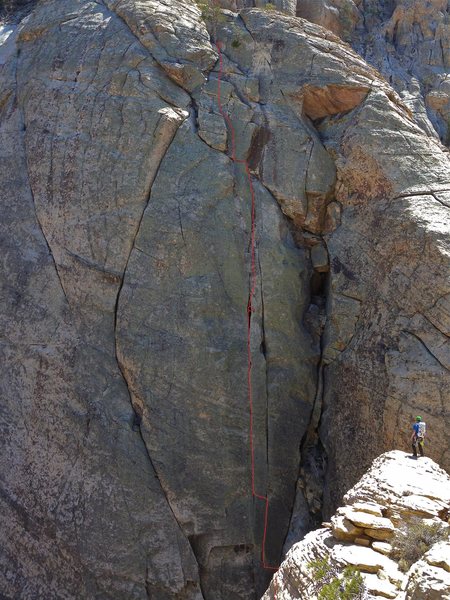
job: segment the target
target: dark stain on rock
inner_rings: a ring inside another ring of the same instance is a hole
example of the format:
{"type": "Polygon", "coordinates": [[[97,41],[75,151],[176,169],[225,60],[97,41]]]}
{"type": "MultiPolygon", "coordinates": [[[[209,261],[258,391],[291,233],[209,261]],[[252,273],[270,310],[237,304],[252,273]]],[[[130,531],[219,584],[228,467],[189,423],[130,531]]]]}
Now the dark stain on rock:
{"type": "Polygon", "coordinates": [[[253,135],[247,160],[250,170],[254,172],[257,171],[263,155],[264,148],[270,139],[271,135],[269,129],[264,126],[260,126],[253,135]]]}
{"type": "Polygon", "coordinates": [[[338,257],[334,257],[332,261],[332,267],[333,273],[338,273],[342,272],[348,279],[352,281],[356,281],[356,278],[354,274],[342,263],[341,262],[338,257]]]}

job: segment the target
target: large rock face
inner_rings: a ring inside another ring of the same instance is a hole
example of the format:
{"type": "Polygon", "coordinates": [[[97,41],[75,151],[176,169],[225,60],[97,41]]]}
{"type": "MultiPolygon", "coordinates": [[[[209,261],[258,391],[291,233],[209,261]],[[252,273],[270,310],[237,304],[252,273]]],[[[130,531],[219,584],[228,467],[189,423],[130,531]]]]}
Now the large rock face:
{"type": "Polygon", "coordinates": [[[288,546],[336,505],[377,453],[390,447],[408,445],[410,416],[420,411],[429,426],[429,453],[449,469],[446,391],[448,387],[450,181],[447,155],[435,135],[423,130],[389,84],[336,36],[315,24],[267,10],[226,11],[206,25],[195,3],[185,0],[44,0],[20,25],[1,28],[0,91],[3,271],[2,278],[2,507],[0,590],[8,597],[202,599],[227,600],[260,598],[272,573],[261,566],[261,556],[272,567],[279,563],[285,539],[288,546]],[[255,498],[251,486],[251,443],[254,451],[255,498]],[[254,406],[250,417],[248,359],[254,406]]]}

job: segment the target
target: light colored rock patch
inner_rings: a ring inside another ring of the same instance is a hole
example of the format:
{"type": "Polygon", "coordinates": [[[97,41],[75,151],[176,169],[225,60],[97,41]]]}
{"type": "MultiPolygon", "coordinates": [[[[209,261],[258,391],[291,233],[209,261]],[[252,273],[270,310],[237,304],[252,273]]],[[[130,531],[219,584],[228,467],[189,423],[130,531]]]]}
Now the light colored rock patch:
{"type": "Polygon", "coordinates": [[[399,593],[399,589],[388,580],[378,577],[378,575],[365,573],[364,572],[363,577],[367,590],[372,596],[393,599],[398,598],[399,593]]]}
{"type": "Polygon", "coordinates": [[[445,569],[429,565],[426,561],[422,560],[414,564],[408,573],[408,580],[406,584],[404,594],[402,599],[409,600],[450,600],[450,574],[445,569]]]}
{"type": "Polygon", "coordinates": [[[353,507],[345,507],[337,509],[337,514],[342,514],[355,525],[364,529],[381,530],[381,531],[392,532],[394,529],[392,522],[386,518],[357,510],[353,507]]]}
{"type": "Polygon", "coordinates": [[[352,522],[348,520],[343,515],[335,514],[331,519],[331,523],[333,535],[337,540],[346,541],[352,541],[359,535],[363,533],[363,528],[356,527],[352,522]]]}
{"type": "Polygon", "coordinates": [[[391,544],[385,542],[379,541],[374,541],[372,544],[372,548],[376,551],[381,553],[387,556],[391,553],[392,549],[392,548],[391,544]]]}
{"type": "Polygon", "coordinates": [[[399,570],[396,562],[370,548],[337,545],[333,549],[331,556],[337,561],[353,566],[361,571],[371,573],[378,573],[380,570],[385,572],[390,581],[398,585],[403,581],[403,575],[399,570]]]}
{"type": "MultiPolygon", "coordinates": [[[[371,468],[345,496],[345,501],[351,503],[339,508],[331,520],[331,532],[327,529],[321,529],[310,533],[300,542],[292,547],[263,598],[267,600],[279,599],[290,600],[301,598],[315,600],[321,588],[314,585],[312,562],[325,559],[330,568],[338,567],[337,572],[342,572],[345,566],[352,566],[361,572],[365,583],[367,599],[388,598],[399,600],[424,600],[450,597],[450,568],[449,541],[436,543],[406,574],[400,570],[392,544],[373,540],[377,533],[393,535],[399,527],[407,536],[410,514],[406,511],[396,513],[395,524],[380,515],[397,511],[397,498],[406,497],[419,486],[430,491],[430,475],[434,482],[434,496],[443,502],[447,502],[450,488],[448,475],[429,459],[414,465],[414,473],[407,468],[409,461],[405,453],[394,451],[382,455],[375,460],[371,468]],[[366,529],[369,522],[374,529],[366,529]],[[362,526],[366,535],[361,535],[362,526]]],[[[435,519],[441,526],[445,528],[446,522],[441,519],[435,519]]]]}
{"type": "Polygon", "coordinates": [[[424,559],[428,564],[445,569],[448,572],[450,572],[450,542],[441,542],[436,544],[424,555],[424,559]]]}

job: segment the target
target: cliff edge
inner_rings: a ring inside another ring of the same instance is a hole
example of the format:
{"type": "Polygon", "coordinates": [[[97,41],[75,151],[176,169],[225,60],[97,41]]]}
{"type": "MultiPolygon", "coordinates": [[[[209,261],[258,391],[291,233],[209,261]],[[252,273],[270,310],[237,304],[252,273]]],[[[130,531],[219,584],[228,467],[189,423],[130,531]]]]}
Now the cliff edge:
{"type": "Polygon", "coordinates": [[[344,497],[344,503],[323,528],[310,533],[291,549],[263,599],[291,600],[335,597],[346,598],[346,587],[353,576],[353,586],[361,588],[347,598],[389,598],[399,600],[426,600],[450,598],[450,540],[449,536],[450,476],[429,458],[415,459],[401,451],[390,451],[377,458],[364,476],[344,497]],[[328,589],[328,594],[338,579],[341,591],[339,596],[324,595],[328,589]],[[350,577],[348,567],[356,569],[350,577]],[[355,576],[359,571],[363,577],[355,576]]]}

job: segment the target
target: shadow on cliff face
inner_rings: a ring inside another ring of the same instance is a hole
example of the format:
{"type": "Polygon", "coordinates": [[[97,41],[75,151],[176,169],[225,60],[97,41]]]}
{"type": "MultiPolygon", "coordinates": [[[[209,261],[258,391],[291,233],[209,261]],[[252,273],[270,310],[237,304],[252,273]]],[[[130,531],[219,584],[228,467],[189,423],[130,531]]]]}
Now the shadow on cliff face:
{"type": "Polygon", "coordinates": [[[0,0],[0,26],[2,22],[18,22],[26,16],[35,6],[40,0],[0,0]]]}

